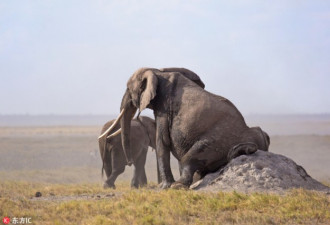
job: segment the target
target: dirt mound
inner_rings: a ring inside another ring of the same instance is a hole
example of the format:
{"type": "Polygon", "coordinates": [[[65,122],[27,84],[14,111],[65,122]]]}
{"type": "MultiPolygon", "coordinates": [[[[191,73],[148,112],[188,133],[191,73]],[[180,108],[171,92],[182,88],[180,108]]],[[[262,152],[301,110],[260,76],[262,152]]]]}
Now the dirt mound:
{"type": "Polygon", "coordinates": [[[228,191],[251,192],[269,192],[282,193],[286,190],[293,188],[302,188],[310,190],[324,191],[325,192],[330,193],[330,188],[317,181],[308,175],[304,168],[298,165],[292,160],[282,155],[275,154],[270,152],[258,151],[251,155],[243,155],[234,159],[224,167],[217,171],[217,172],[206,175],[203,179],[197,182],[190,187],[192,189],[210,191],[228,191]]]}

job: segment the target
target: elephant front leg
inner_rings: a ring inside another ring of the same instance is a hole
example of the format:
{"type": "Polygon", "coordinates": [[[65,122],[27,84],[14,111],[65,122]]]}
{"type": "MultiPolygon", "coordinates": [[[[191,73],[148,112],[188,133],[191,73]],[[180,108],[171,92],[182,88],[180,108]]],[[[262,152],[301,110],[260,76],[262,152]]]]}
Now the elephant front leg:
{"type": "Polygon", "coordinates": [[[115,189],[116,188],[115,186],[115,182],[118,176],[124,172],[125,168],[126,167],[121,167],[119,168],[113,169],[111,174],[109,178],[105,181],[104,188],[111,188],[115,189]]]}
{"type": "Polygon", "coordinates": [[[123,152],[122,153],[121,149],[112,149],[111,154],[111,160],[112,170],[111,174],[106,181],[104,185],[104,188],[111,188],[115,189],[115,182],[118,176],[124,172],[126,164],[126,161],[123,152]]]}
{"type": "Polygon", "coordinates": [[[164,189],[169,188],[174,181],[174,179],[170,166],[170,142],[168,130],[166,121],[163,120],[165,119],[159,119],[161,120],[157,120],[157,124],[156,143],[157,158],[158,160],[159,173],[161,180],[160,188],[164,189]]]}
{"type": "Polygon", "coordinates": [[[169,188],[174,181],[175,181],[170,167],[170,152],[162,149],[157,149],[158,153],[159,166],[159,170],[161,179],[161,182],[160,187],[163,189],[169,188]]]}
{"type": "Polygon", "coordinates": [[[112,166],[110,161],[110,163],[106,162],[104,162],[103,169],[105,172],[107,178],[111,175],[112,171],[112,166]]]}
{"type": "Polygon", "coordinates": [[[109,179],[112,173],[112,167],[110,162],[110,164],[108,163],[104,163],[104,164],[103,168],[106,174],[107,179],[104,184],[103,187],[106,188],[110,188],[109,184],[107,182],[109,179]]]}
{"type": "Polygon", "coordinates": [[[135,160],[134,167],[134,173],[133,177],[131,181],[131,187],[134,188],[138,188],[147,185],[147,179],[145,171],[145,166],[147,154],[147,149],[148,148],[144,149],[140,156],[135,160]]]}
{"type": "Polygon", "coordinates": [[[147,155],[148,147],[145,151],[145,155],[144,153],[142,157],[141,156],[141,161],[139,162],[140,164],[138,180],[139,182],[139,187],[142,187],[147,185],[147,178],[145,170],[145,166],[147,155]]]}

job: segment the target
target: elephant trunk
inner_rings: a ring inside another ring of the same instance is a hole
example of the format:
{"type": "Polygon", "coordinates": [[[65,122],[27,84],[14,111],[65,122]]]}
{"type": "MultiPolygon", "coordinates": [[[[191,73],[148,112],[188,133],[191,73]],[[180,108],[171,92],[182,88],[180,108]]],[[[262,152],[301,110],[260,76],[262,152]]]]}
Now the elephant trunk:
{"type": "Polygon", "coordinates": [[[131,121],[135,114],[137,110],[137,109],[132,103],[131,97],[127,90],[123,97],[121,105],[121,110],[125,109],[124,110],[124,113],[122,117],[120,122],[121,128],[121,135],[122,145],[126,159],[128,165],[130,166],[133,164],[132,153],[131,155],[130,137],[131,121]]]}

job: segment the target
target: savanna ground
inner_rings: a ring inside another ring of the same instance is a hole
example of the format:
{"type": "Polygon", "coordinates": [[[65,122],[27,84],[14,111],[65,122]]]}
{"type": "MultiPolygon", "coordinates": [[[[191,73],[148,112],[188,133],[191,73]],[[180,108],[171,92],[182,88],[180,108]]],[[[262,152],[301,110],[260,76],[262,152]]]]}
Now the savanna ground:
{"type": "MultiPolygon", "coordinates": [[[[117,178],[117,190],[104,190],[102,186],[104,178],[101,177],[101,162],[98,150],[97,137],[102,124],[95,126],[60,126],[56,125],[48,126],[13,126],[0,126],[0,219],[6,216],[12,218],[30,217],[33,224],[330,224],[330,195],[301,190],[293,190],[284,195],[254,193],[256,194],[230,193],[208,193],[192,191],[158,190],[156,183],[156,165],[154,152],[149,151],[146,168],[148,180],[152,182],[144,189],[132,190],[129,186],[132,172],[132,168],[127,167],[125,173],[117,178]],[[35,197],[37,191],[43,195],[39,199],[35,197]]],[[[288,156],[304,167],[312,177],[324,183],[329,185],[330,181],[329,163],[330,159],[330,119],[290,118],[280,119],[251,118],[247,121],[249,125],[259,125],[271,135],[271,144],[270,151],[288,156]]],[[[172,169],[177,179],[178,171],[176,160],[172,159],[172,169]]]]}

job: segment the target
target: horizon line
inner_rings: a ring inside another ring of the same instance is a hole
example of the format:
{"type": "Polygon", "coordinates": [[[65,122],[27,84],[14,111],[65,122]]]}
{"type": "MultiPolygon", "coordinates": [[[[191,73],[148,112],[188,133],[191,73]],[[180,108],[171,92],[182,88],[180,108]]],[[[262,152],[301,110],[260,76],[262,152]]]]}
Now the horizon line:
{"type": "MultiPolygon", "coordinates": [[[[105,113],[100,114],[88,113],[81,114],[67,113],[43,113],[39,114],[29,113],[0,113],[0,116],[47,116],[107,116],[118,115],[119,113],[119,111],[116,115],[116,113],[111,113],[107,114],[105,113]]],[[[243,116],[324,116],[329,115],[330,117],[330,112],[327,112],[323,113],[248,113],[243,116]]]]}

